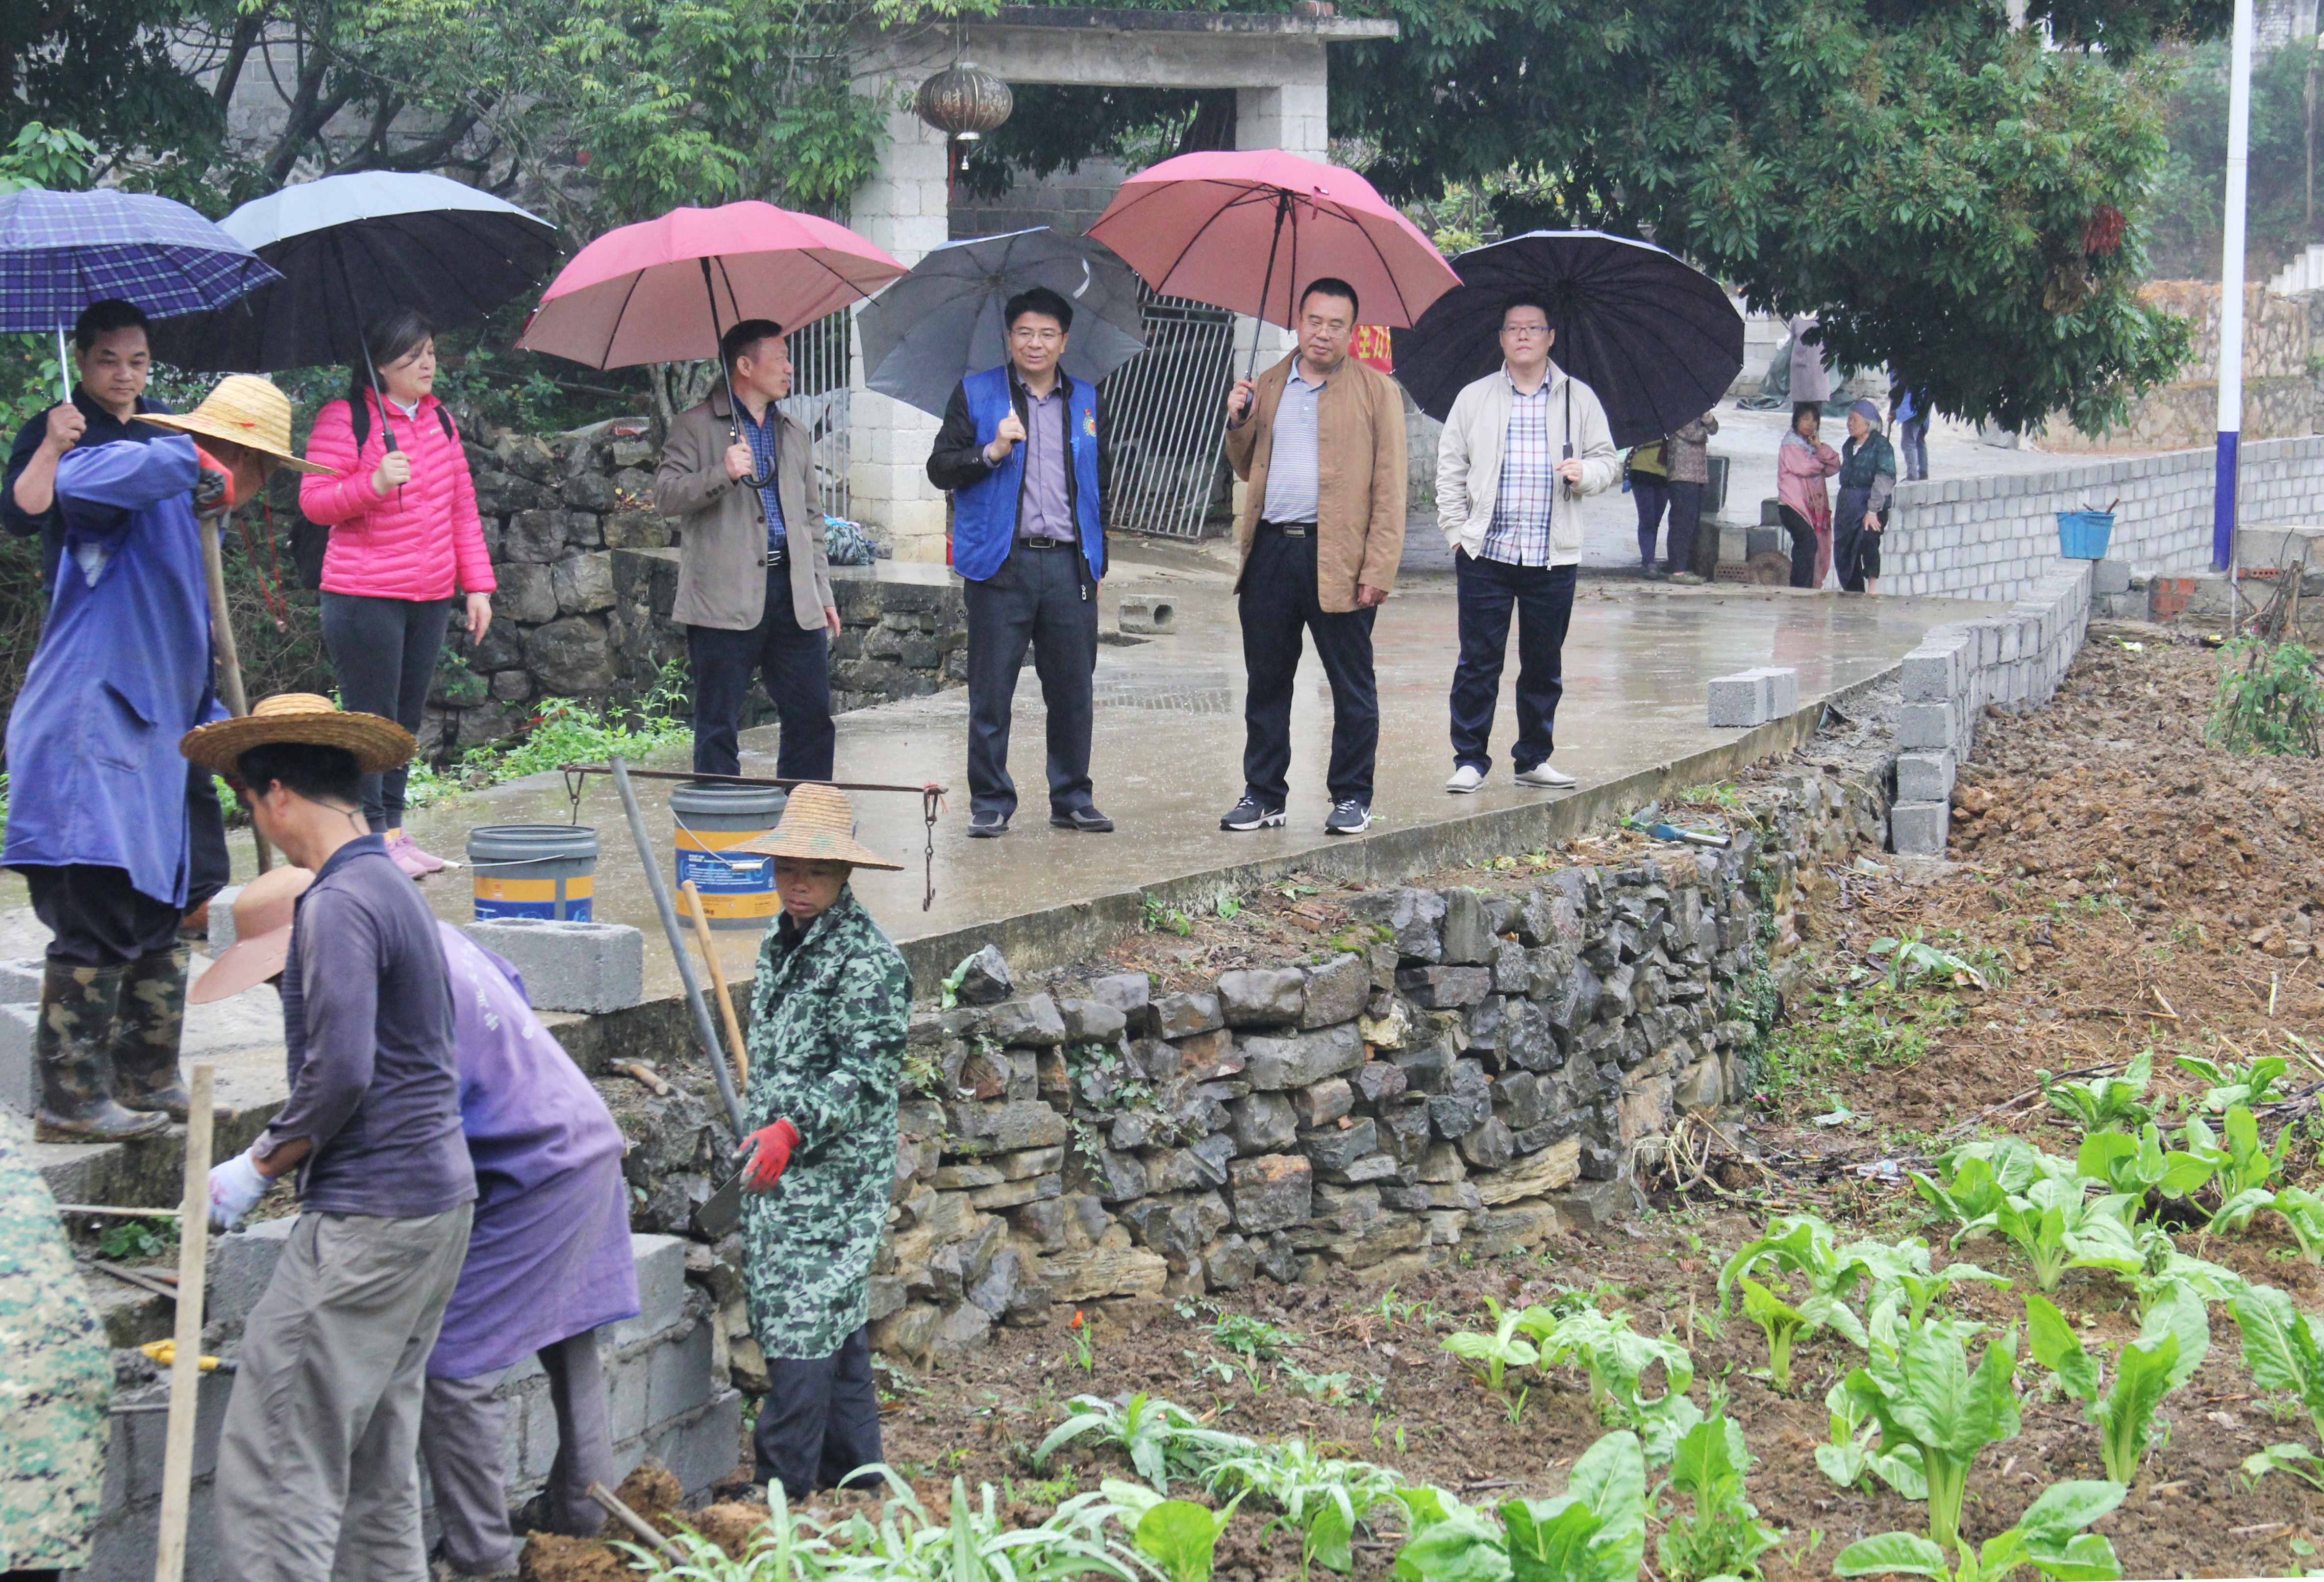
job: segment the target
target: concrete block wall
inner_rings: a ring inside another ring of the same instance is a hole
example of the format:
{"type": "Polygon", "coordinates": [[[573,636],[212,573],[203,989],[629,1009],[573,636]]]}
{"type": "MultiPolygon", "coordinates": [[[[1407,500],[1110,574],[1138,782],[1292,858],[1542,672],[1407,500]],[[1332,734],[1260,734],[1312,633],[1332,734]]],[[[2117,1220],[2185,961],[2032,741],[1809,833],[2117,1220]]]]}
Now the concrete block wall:
{"type": "Polygon", "coordinates": [[[1977,723],[1988,703],[2015,709],[2043,705],[2052,697],[2083,641],[2094,607],[2097,563],[2073,560],[2042,577],[2002,615],[1934,627],[1901,662],[1895,792],[1890,813],[1892,848],[1901,855],[1941,856],[1947,847],[1950,794],[1959,763],[1973,747],[1977,723]]]}
{"type": "MultiPolygon", "coordinates": [[[[714,1367],[709,1295],[687,1281],[686,1243],[671,1236],[633,1235],[641,1309],[638,1317],[601,1328],[597,1337],[610,1394],[617,1477],[649,1458],[661,1460],[696,1499],[737,1464],[742,1399],[714,1367]]],[[[66,1575],[96,1582],[146,1582],[152,1577],[167,1412],[121,1409],[167,1402],[167,1376],[115,1394],[101,1516],[91,1567],[66,1575]]],[[[497,1392],[508,1408],[503,1446],[511,1507],[519,1507],[541,1489],[558,1443],[546,1374],[529,1357],[509,1370],[497,1392]]],[[[209,1319],[237,1332],[273,1271],[293,1221],[288,1218],[254,1226],[215,1243],[209,1319]]],[[[213,1487],[217,1439],[235,1377],[218,1373],[202,1377],[186,1582],[226,1582],[217,1556],[213,1487]]],[[[231,1337],[218,1347],[231,1356],[231,1337]]]]}
{"type": "MultiPolygon", "coordinates": [[[[2055,513],[2083,508],[2099,509],[2119,495],[2107,557],[2127,562],[2138,576],[2186,575],[2209,569],[2213,518],[2215,454],[2208,448],[2082,464],[2042,473],[1901,484],[1884,551],[1883,592],[2011,601],[2037,596],[2035,587],[2053,572],[2080,565],[2059,557],[2055,513]]],[[[2239,512],[2245,524],[2310,520],[2324,486],[2324,435],[2249,442],[2241,449],[2239,512]]]]}

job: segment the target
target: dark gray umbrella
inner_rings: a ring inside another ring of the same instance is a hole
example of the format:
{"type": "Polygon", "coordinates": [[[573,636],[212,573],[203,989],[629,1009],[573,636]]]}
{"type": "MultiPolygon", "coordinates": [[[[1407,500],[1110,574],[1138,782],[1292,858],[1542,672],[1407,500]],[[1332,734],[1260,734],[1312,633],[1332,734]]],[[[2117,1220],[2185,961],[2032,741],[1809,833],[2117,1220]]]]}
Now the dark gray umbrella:
{"type": "Polygon", "coordinates": [[[1062,365],[1071,376],[1095,384],[1145,347],[1136,275],[1102,245],[1043,227],[951,243],[932,251],[863,310],[858,321],[870,388],[940,417],[956,384],[968,373],[999,365],[1008,359],[1001,310],[1010,296],[1038,284],[1055,290],[1073,306],[1074,314],[1062,365]]]}
{"type": "Polygon", "coordinates": [[[249,247],[284,277],[219,310],[178,317],[152,327],[155,356],[185,369],[258,372],[364,361],[364,324],[397,308],[420,310],[439,330],[468,328],[535,284],[557,259],[556,227],[476,188],[433,174],[374,171],[336,176],[290,187],[241,206],[219,227],[249,247]]]}

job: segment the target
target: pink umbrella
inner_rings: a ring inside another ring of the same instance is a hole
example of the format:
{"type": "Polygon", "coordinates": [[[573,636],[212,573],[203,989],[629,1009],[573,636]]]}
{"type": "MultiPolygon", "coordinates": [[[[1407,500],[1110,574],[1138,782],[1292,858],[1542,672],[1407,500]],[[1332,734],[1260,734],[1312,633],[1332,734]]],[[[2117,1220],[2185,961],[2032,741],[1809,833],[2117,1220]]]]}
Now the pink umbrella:
{"type": "Polygon", "coordinates": [[[1408,328],[1437,297],[1461,282],[1434,245],[1355,171],[1274,150],[1193,153],[1160,162],[1125,183],[1088,234],[1109,245],[1158,292],[1186,296],[1292,328],[1300,289],[1317,276],[1335,276],[1356,288],[1364,322],[1408,328]]]}
{"type": "Polygon", "coordinates": [[[617,228],[594,240],[570,261],[549,287],[516,343],[521,348],[552,353],[597,369],[713,357],[722,328],[748,317],[771,319],[789,331],[857,301],[906,273],[905,266],[880,248],[836,222],[748,199],[714,208],[679,208],[658,218],[617,228]]]}

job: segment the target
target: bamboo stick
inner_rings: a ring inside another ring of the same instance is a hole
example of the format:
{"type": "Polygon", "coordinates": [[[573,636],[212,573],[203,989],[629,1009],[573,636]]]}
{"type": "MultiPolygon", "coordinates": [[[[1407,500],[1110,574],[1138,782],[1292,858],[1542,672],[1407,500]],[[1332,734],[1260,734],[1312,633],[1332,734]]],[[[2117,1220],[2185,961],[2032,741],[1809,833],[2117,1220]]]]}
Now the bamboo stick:
{"type": "Polygon", "coordinates": [[[155,1582],[183,1582],[198,1396],[208,1217],[208,1180],[213,1137],[215,1067],[208,1062],[193,1065],[186,1138],[178,1291],[155,1582]]]}

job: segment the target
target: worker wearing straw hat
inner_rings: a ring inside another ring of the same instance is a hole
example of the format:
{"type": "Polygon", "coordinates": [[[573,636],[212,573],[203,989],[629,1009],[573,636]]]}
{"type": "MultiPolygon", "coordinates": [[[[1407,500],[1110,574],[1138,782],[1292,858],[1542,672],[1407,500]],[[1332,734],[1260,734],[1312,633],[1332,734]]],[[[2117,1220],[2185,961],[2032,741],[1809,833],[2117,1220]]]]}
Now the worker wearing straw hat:
{"type": "Polygon", "coordinates": [[[177,1069],[189,952],[178,939],[181,921],[228,880],[223,824],[211,781],[169,751],[168,742],[222,711],[212,690],[210,610],[196,510],[257,490],[272,464],[288,460],[290,403],[267,380],[229,378],[196,414],[143,413],[114,441],[74,445],[53,464],[51,507],[62,522],[62,557],[44,631],[8,720],[10,812],[2,862],[24,873],[35,911],[50,930],[36,1040],[36,1135],[50,1141],[107,1141],[148,1134],[185,1115],[189,1097],[177,1069]],[[208,436],[224,412],[240,419],[233,446],[155,431],[172,428],[208,436]]]}
{"type": "Polygon", "coordinates": [[[263,699],[249,717],[202,726],[180,743],[186,757],[228,778],[261,834],[315,880],[297,900],[281,982],[290,1097],[248,1151],[214,1168],[209,1190],[212,1222],[230,1228],[279,1176],[299,1170],[303,1208],[266,1289],[246,1320],[237,1377],[220,1436],[215,1494],[221,1573],[242,1582],[308,1582],[331,1576],[418,1578],[425,1575],[416,1452],[428,1359],[467,1249],[476,1184],[462,1131],[450,975],[433,915],[362,815],[362,777],[409,761],[414,742],[395,722],[340,710],[324,698],[293,693],[263,699]]]}
{"type": "Polygon", "coordinates": [[[763,939],[755,977],[745,1115],[755,1129],[745,1141],[746,1291],[754,1335],[765,1356],[770,1387],[753,1432],[758,1476],[798,1500],[882,1458],[867,1328],[869,1278],[890,1204],[897,1150],[897,1093],[908,1013],[909,976],[899,953],[851,891],[853,868],[899,869],[857,841],[847,795],[825,784],[798,786],[774,831],[734,851],[771,856],[784,911],[763,939]]]}

